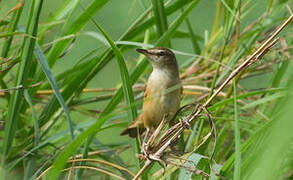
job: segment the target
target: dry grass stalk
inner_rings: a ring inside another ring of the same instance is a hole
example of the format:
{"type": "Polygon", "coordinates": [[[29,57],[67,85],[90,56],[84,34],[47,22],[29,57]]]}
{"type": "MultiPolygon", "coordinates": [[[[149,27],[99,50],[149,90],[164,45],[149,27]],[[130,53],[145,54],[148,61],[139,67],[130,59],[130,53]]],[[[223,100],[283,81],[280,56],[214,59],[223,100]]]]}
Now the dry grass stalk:
{"type": "MultiPolygon", "coordinates": [[[[248,66],[261,59],[279,39],[277,36],[293,19],[292,13],[291,15],[273,34],[250,56],[240,65],[234,70],[230,74],[225,80],[210,97],[202,106],[198,108],[191,114],[186,117],[184,117],[186,122],[190,122],[196,119],[202,111],[205,111],[215,97],[225,88],[227,84],[241,72],[247,68],[248,66]]],[[[145,163],[143,167],[139,171],[133,179],[137,179],[152,163],[152,162],[157,160],[161,158],[164,152],[171,143],[179,137],[186,127],[181,121],[173,126],[169,128],[169,129],[165,134],[161,136],[157,143],[151,148],[153,151],[149,153],[145,163]]],[[[158,127],[161,128],[161,126],[158,127]]]]}

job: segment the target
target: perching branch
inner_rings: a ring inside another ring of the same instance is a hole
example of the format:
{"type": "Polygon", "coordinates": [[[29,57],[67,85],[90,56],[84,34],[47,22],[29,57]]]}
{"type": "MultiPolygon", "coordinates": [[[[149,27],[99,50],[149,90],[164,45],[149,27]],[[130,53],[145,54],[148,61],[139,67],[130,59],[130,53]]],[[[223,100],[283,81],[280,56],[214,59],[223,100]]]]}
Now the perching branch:
{"type": "MultiPolygon", "coordinates": [[[[240,65],[234,70],[230,74],[225,80],[202,106],[198,108],[191,114],[186,117],[185,121],[190,122],[196,119],[200,113],[206,109],[215,98],[227,85],[236,76],[250,65],[259,60],[269,51],[271,47],[275,45],[279,39],[277,36],[293,19],[293,13],[272,35],[259,47],[259,48],[240,65]]],[[[150,149],[154,150],[149,154],[143,167],[139,171],[133,179],[137,179],[155,160],[160,159],[164,152],[171,143],[179,137],[186,127],[182,122],[180,122],[169,128],[165,134],[163,134],[156,144],[150,149]]]]}

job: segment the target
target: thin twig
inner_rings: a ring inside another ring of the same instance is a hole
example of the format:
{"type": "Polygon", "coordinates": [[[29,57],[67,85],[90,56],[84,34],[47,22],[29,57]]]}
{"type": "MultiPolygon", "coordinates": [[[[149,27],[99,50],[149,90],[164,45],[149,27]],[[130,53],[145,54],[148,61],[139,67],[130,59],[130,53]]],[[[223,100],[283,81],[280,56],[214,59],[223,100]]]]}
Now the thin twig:
{"type": "Polygon", "coordinates": [[[37,82],[39,83],[36,83],[32,85],[25,87],[23,85],[19,85],[15,87],[7,89],[0,89],[0,92],[5,92],[3,93],[8,92],[10,92],[11,91],[24,89],[36,87],[42,84],[40,83],[42,82],[37,82]]]}

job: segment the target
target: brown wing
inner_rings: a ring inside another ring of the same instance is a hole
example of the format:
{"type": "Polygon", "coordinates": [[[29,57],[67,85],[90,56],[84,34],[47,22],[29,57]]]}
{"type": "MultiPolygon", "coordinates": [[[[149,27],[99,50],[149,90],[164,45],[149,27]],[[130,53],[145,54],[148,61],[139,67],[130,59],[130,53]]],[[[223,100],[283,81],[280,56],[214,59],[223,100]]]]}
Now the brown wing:
{"type": "Polygon", "coordinates": [[[138,136],[137,133],[142,134],[144,131],[145,130],[143,124],[142,115],[140,114],[129,126],[122,131],[120,135],[122,136],[124,135],[128,135],[133,138],[136,138],[138,136]]]}
{"type": "Polygon", "coordinates": [[[147,98],[149,95],[149,91],[146,84],[145,87],[144,98],[147,98]]]}

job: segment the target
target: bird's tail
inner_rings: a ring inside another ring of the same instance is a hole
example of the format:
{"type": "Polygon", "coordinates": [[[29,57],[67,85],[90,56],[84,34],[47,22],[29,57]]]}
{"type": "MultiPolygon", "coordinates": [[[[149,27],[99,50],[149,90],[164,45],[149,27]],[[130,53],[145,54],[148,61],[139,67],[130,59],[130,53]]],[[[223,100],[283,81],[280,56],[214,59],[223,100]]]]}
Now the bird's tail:
{"type": "Polygon", "coordinates": [[[129,135],[130,137],[135,138],[138,136],[138,133],[141,134],[145,131],[144,125],[143,124],[142,115],[139,115],[129,126],[120,133],[121,136],[125,135],[129,135]]]}

